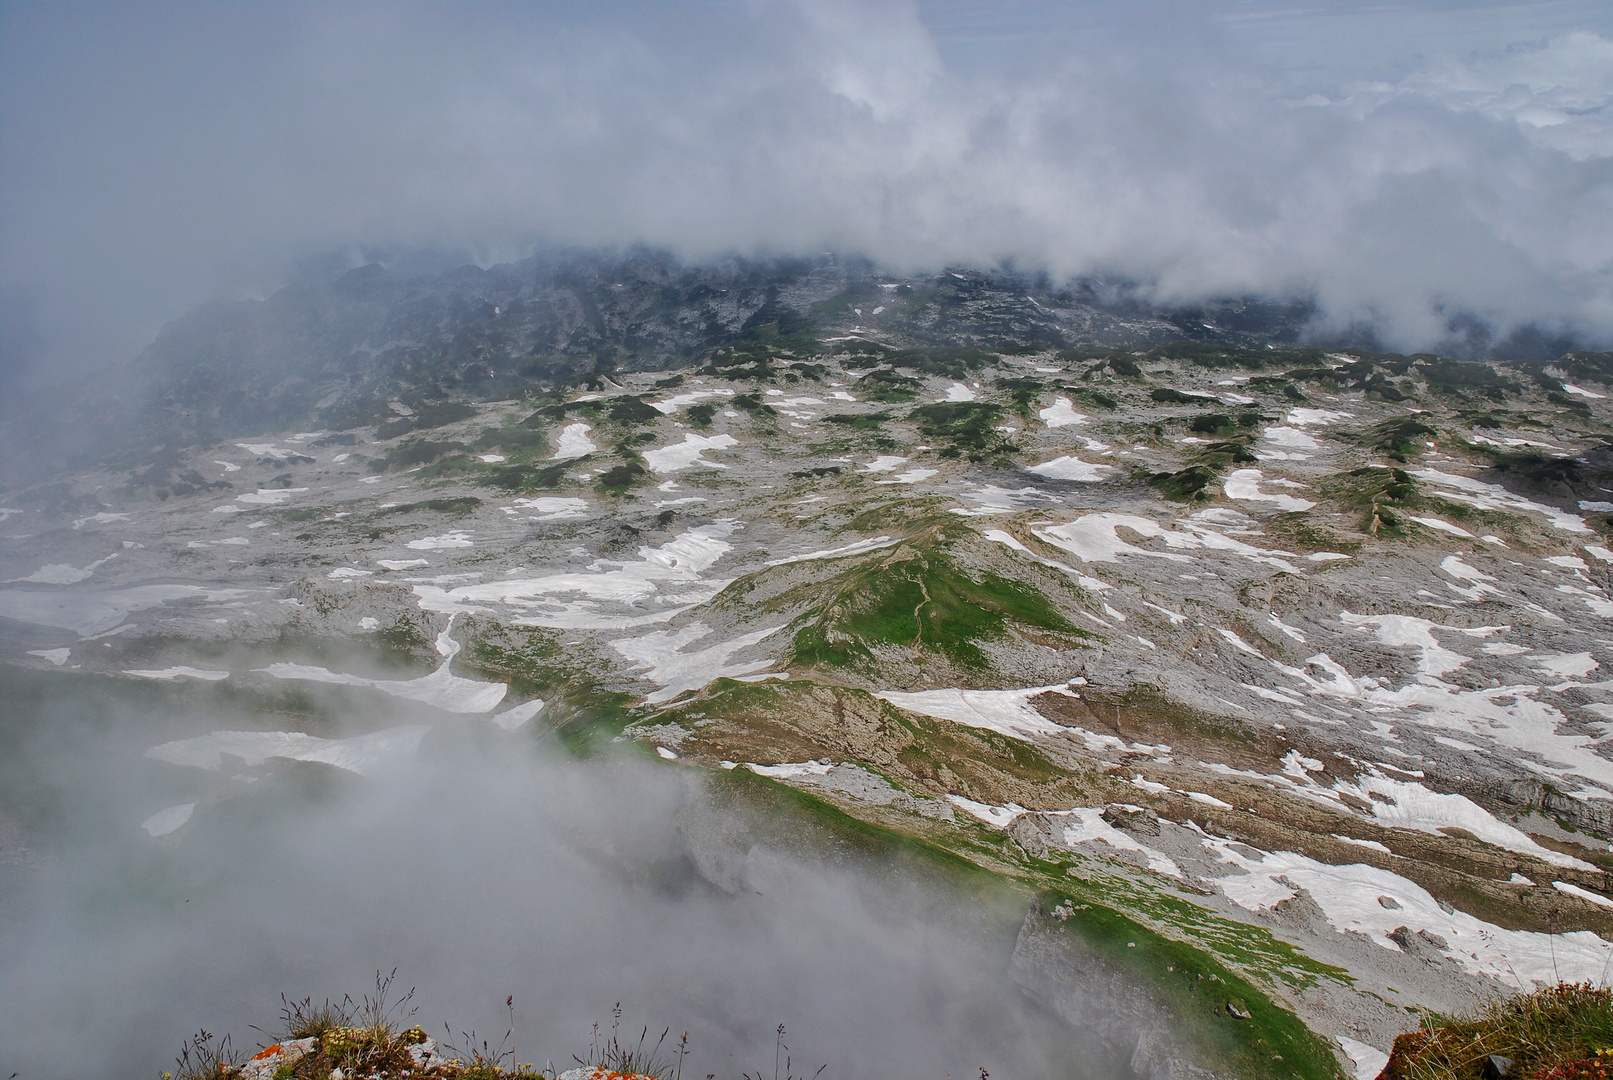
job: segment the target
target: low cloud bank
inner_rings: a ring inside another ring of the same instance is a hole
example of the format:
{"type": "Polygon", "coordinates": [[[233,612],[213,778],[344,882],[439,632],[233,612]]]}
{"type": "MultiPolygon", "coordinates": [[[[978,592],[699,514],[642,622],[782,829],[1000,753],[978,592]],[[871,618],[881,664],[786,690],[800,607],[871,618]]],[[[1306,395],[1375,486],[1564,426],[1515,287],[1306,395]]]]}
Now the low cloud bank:
{"type": "MultiPolygon", "coordinates": [[[[1007,261],[1059,275],[1123,275],[1165,301],[1249,292],[1315,295],[1324,332],[1364,323],[1403,349],[1436,343],[1462,314],[1508,329],[1527,322],[1604,341],[1613,335],[1613,39],[1571,27],[1500,50],[1395,57],[1392,39],[1352,69],[1298,77],[1227,30],[1206,6],[1139,4],[1095,30],[1054,32],[1004,67],[950,65],[922,10],[901,3],[756,4],[665,9],[609,4],[582,15],[543,8],[419,9],[363,7],[112,16],[92,40],[77,20],[43,11],[11,15],[4,50],[5,181],[0,182],[0,281],[35,312],[47,355],[121,359],[136,352],[162,321],[210,294],[260,294],[283,282],[296,259],[333,250],[436,248],[468,252],[485,263],[522,255],[536,244],[659,245],[694,260],[727,253],[860,252],[900,270],[1007,261]]],[[[1321,17],[1293,32],[1323,36],[1333,27],[1321,17]]]]}
{"type": "Polygon", "coordinates": [[[251,1047],[274,1022],[281,992],[318,999],[369,989],[377,969],[399,968],[399,985],[419,985],[417,1021],[441,1037],[444,1021],[499,1039],[508,1023],[503,1001],[513,994],[519,1060],[564,1065],[620,1000],[628,1026],[691,1032],[690,1075],[753,1073],[772,1053],[775,1024],[787,1023],[797,1072],[828,1062],[831,1074],[971,1075],[982,1064],[996,1075],[1063,1075],[1073,1032],[1029,1002],[1008,977],[1018,909],[990,910],[943,893],[872,877],[868,866],[815,867],[773,849],[749,852],[734,818],[677,824],[699,788],[684,771],[621,758],[580,762],[519,737],[444,722],[417,751],[363,777],[326,766],[285,762],[254,769],[238,758],[213,771],[151,759],[145,748],[215,727],[261,727],[277,714],[226,716],[169,687],[89,687],[67,677],[10,686],[14,709],[0,732],[6,751],[0,906],[0,1072],[31,1077],[149,1077],[170,1064],[180,1041],[201,1026],[251,1047]],[[737,862],[714,883],[689,852],[736,841],[737,862]],[[178,829],[154,840],[154,809],[196,802],[178,829]]]}

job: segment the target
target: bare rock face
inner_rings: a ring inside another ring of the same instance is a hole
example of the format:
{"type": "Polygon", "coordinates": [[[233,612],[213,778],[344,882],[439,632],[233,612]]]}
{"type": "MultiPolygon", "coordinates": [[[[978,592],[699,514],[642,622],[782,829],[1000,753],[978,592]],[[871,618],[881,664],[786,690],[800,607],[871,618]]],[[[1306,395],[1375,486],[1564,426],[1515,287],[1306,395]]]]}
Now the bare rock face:
{"type": "Polygon", "coordinates": [[[1111,804],[1103,810],[1102,819],[1117,828],[1144,836],[1158,836],[1160,832],[1160,823],[1158,815],[1152,810],[1142,807],[1124,804],[1111,804]]]}

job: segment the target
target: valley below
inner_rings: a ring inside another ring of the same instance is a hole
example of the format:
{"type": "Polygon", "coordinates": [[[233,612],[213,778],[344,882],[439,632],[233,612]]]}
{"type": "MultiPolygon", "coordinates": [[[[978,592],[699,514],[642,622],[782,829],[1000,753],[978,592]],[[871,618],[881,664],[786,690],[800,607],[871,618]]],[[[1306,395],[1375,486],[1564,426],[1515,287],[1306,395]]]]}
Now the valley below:
{"type": "Polygon", "coordinates": [[[441,1010],[530,1002],[547,1041],[570,1046],[618,999],[653,1024],[689,1029],[709,1071],[734,1075],[786,1019],[809,1055],[845,1075],[1372,1077],[1425,1010],[1455,1012],[1541,985],[1608,980],[1613,928],[1613,355],[1416,356],[1299,343],[1303,311],[1245,306],[1166,313],[973,270],[912,279],[832,262],[783,270],[505,267],[404,284],[366,268],[316,292],[178,320],[119,383],[59,405],[106,438],[92,455],[46,439],[44,410],[6,421],[11,473],[0,501],[0,852],[6,984],[40,986],[0,1026],[25,1075],[152,1075],[189,1029],[259,1018],[277,994],[333,991],[396,965],[441,1010]],[[100,1034],[63,1054],[37,1033],[92,1018],[100,1034]]]}

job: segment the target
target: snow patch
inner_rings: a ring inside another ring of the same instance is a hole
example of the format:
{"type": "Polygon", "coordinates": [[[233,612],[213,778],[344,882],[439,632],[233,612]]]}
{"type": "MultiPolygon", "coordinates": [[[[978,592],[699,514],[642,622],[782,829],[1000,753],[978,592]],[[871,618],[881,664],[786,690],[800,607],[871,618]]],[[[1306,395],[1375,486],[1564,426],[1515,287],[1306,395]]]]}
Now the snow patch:
{"type": "Polygon", "coordinates": [[[684,652],[686,646],[712,633],[712,629],[700,622],[679,630],[656,631],[639,638],[611,641],[611,647],[634,664],[635,670],[644,670],[644,677],[662,687],[644,698],[649,704],[661,704],[703,687],[721,677],[734,678],[758,672],[772,664],[768,658],[735,664],[727,663],[733,654],[756,644],[783,627],[774,627],[754,632],[693,652],[684,652]]]}
{"type": "Polygon", "coordinates": [[[1065,455],[1040,464],[1027,467],[1026,471],[1052,479],[1085,482],[1095,482],[1103,480],[1107,474],[1113,471],[1113,467],[1103,464],[1085,462],[1074,456],[1065,455]]]}
{"type": "Polygon", "coordinates": [[[229,679],[230,672],[195,668],[187,666],[173,666],[162,669],[127,669],[122,674],[148,679],[170,681],[185,678],[211,682],[229,679]]]}
{"type": "Polygon", "coordinates": [[[643,457],[651,471],[664,474],[678,472],[698,464],[709,468],[726,469],[727,465],[704,460],[702,456],[706,451],[739,446],[738,440],[725,433],[707,437],[688,432],[683,443],[643,452],[643,457]]]}
{"type": "Polygon", "coordinates": [[[1315,502],[1286,494],[1262,492],[1259,486],[1263,479],[1261,471],[1257,469],[1238,469],[1229,474],[1224,483],[1224,492],[1228,498],[1240,501],[1270,503],[1283,512],[1305,512],[1315,506],[1315,502]]]}
{"type": "Polygon", "coordinates": [[[1039,415],[1048,429],[1085,424],[1088,417],[1074,409],[1069,398],[1060,396],[1056,398],[1052,406],[1039,411],[1039,415]]]}
{"type": "Polygon", "coordinates": [[[567,425],[562,429],[555,451],[550,460],[570,460],[583,457],[598,450],[598,446],[587,435],[592,429],[589,424],[579,422],[567,425]]]}

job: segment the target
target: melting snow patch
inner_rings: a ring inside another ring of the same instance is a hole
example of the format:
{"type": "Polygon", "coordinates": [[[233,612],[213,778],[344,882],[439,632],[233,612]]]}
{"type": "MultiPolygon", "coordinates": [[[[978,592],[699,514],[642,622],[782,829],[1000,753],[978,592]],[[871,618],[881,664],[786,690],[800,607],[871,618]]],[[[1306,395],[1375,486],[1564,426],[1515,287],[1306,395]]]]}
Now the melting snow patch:
{"type": "Polygon", "coordinates": [[[1015,738],[1024,738],[1031,735],[1053,735],[1073,732],[1044,717],[1030,705],[1030,700],[1047,692],[1073,698],[1077,696],[1065,684],[1016,690],[983,690],[939,689],[915,692],[878,692],[873,695],[907,711],[947,720],[968,726],[990,730],[1015,738]]]}
{"type": "Polygon", "coordinates": [[[154,838],[170,834],[180,828],[192,817],[196,803],[187,803],[169,807],[156,813],[141,823],[141,828],[154,838]]]}
{"type": "Polygon", "coordinates": [[[825,776],[835,767],[828,762],[808,761],[800,763],[784,763],[769,766],[746,762],[746,768],[759,775],[780,780],[808,776],[825,776]]]}
{"type": "Polygon", "coordinates": [[[701,575],[732,548],[724,538],[741,528],[739,522],[723,520],[687,531],[658,548],[640,547],[638,562],[627,563],[598,560],[582,571],[570,571],[529,578],[515,578],[447,590],[435,585],[417,584],[413,587],[422,609],[446,614],[492,610],[486,605],[497,603],[517,609],[516,625],[536,625],[563,628],[622,628],[666,621],[689,607],[707,601],[728,584],[730,579],[706,579],[701,575]],[[600,609],[603,602],[627,609],[621,614],[600,609]],[[659,610],[643,610],[643,604],[659,605],[659,610]]]}
{"type": "Polygon", "coordinates": [[[288,501],[293,494],[304,493],[308,491],[307,486],[298,488],[270,489],[260,489],[254,493],[244,493],[236,497],[236,502],[240,504],[255,505],[279,505],[288,501]]]}
{"type": "Polygon", "coordinates": [[[688,692],[699,689],[722,677],[735,678],[757,672],[773,663],[768,658],[731,665],[727,663],[730,656],[759,642],[783,627],[774,627],[755,632],[693,652],[684,652],[684,647],[712,633],[711,629],[701,622],[675,631],[656,631],[639,638],[612,641],[612,648],[634,663],[635,669],[646,669],[644,677],[660,685],[660,689],[646,696],[645,700],[651,704],[661,704],[688,692]]]}
{"type": "Polygon", "coordinates": [[[650,406],[665,415],[670,415],[685,406],[709,399],[720,397],[733,396],[734,391],[726,389],[711,391],[695,391],[678,395],[656,402],[651,402],[650,406]]]}
{"type": "Polygon", "coordinates": [[[1280,426],[1265,429],[1262,435],[1262,446],[1255,450],[1255,456],[1261,460],[1307,460],[1310,454],[1303,451],[1320,451],[1320,445],[1315,438],[1298,428],[1280,426]]]}
{"type": "Polygon", "coordinates": [[[1299,512],[1309,510],[1316,504],[1312,501],[1280,493],[1261,492],[1259,485],[1263,478],[1259,469],[1240,469],[1228,474],[1224,484],[1224,491],[1228,498],[1241,501],[1271,503],[1281,512],[1299,512]]]}
{"type": "Polygon", "coordinates": [[[177,765],[216,771],[222,769],[226,755],[242,759],[248,767],[255,767],[275,757],[326,764],[364,775],[373,774],[400,760],[412,757],[429,728],[425,726],[404,726],[344,739],[326,739],[300,732],[217,731],[204,735],[163,744],[146,751],[146,757],[177,765]]]}
{"type": "Polygon", "coordinates": [[[492,722],[506,731],[516,731],[532,719],[541,711],[545,704],[544,699],[533,699],[491,716],[492,722]]]}
{"type": "Polygon", "coordinates": [[[452,549],[473,547],[473,543],[468,532],[460,530],[453,530],[442,536],[428,536],[409,542],[404,546],[412,550],[440,551],[452,549]]]}
{"type": "Polygon", "coordinates": [[[907,461],[906,457],[890,455],[879,455],[876,459],[857,471],[864,473],[880,473],[892,471],[907,461]]]}
{"type": "Polygon", "coordinates": [[[877,481],[874,483],[883,485],[898,484],[912,484],[920,482],[936,474],[939,470],[918,468],[896,474],[893,479],[877,481]]]}
{"type": "Polygon", "coordinates": [[[1027,467],[1026,471],[1052,479],[1086,482],[1095,482],[1103,480],[1106,474],[1113,471],[1113,467],[1107,465],[1087,463],[1073,456],[1065,455],[1037,465],[1027,467]]]}
{"type": "Polygon", "coordinates": [[[1353,1074],[1356,1080],[1374,1080],[1388,1063],[1390,1055],[1368,1044],[1345,1037],[1340,1037],[1338,1042],[1353,1064],[1353,1074]]]}
{"type": "Polygon", "coordinates": [[[1056,398],[1052,406],[1039,411],[1039,415],[1049,429],[1082,424],[1086,423],[1088,416],[1074,410],[1070,398],[1060,396],[1056,398]]]}
{"type": "Polygon", "coordinates": [[[28,650],[27,655],[38,657],[47,661],[57,667],[64,665],[71,655],[71,649],[66,647],[48,650],[28,650]]]}
{"type": "Polygon", "coordinates": [[[1508,630],[1509,626],[1484,626],[1472,628],[1447,627],[1416,617],[1390,614],[1364,617],[1344,610],[1339,616],[1347,626],[1376,629],[1377,640],[1384,645],[1414,647],[1420,650],[1418,673],[1436,677],[1458,669],[1472,658],[1443,648],[1431,632],[1436,629],[1480,638],[1508,630]]]}
{"type": "Polygon", "coordinates": [[[592,429],[590,425],[580,422],[567,425],[562,429],[556,449],[550,460],[569,460],[583,457],[599,449],[587,435],[592,429]]]}
{"type": "Polygon", "coordinates": [[[683,443],[643,452],[643,456],[651,471],[664,474],[678,472],[698,464],[709,468],[726,469],[727,465],[707,461],[701,456],[708,450],[722,449],[739,445],[738,440],[725,433],[708,437],[688,433],[683,443]]]}
{"type": "Polygon", "coordinates": [[[146,670],[125,670],[123,674],[148,679],[169,681],[186,678],[212,682],[229,679],[230,672],[226,671],[199,669],[187,666],[174,666],[162,669],[146,670]]]}
{"type": "Polygon", "coordinates": [[[1603,399],[1606,395],[1589,391],[1574,385],[1564,383],[1563,388],[1565,392],[1591,399],[1603,399]]]}
{"type": "Polygon", "coordinates": [[[1525,511],[1541,514],[1548,518],[1552,527],[1575,533],[1590,533],[1590,529],[1581,517],[1525,499],[1509,492],[1500,485],[1488,484],[1466,477],[1430,469],[1412,470],[1412,475],[1437,487],[1448,489],[1437,492],[1440,497],[1468,504],[1480,509],[1520,512],[1525,511]]]}
{"type": "Polygon", "coordinates": [[[833,549],[826,549],[769,561],[765,565],[772,567],[806,561],[831,559],[860,554],[893,546],[901,542],[899,538],[895,539],[882,535],[869,539],[861,540],[849,545],[833,549]]]}
{"type": "Polygon", "coordinates": [[[261,670],[278,679],[306,681],[371,688],[401,699],[417,701],[454,713],[469,714],[489,712],[502,701],[509,689],[505,684],[476,681],[451,675],[451,662],[460,650],[460,644],[449,636],[452,624],[450,618],[450,626],[439,634],[436,640],[436,649],[444,658],[442,664],[427,676],[411,680],[382,680],[334,672],[322,667],[289,663],[277,663],[261,670]]]}
{"type": "Polygon", "coordinates": [[[513,506],[534,511],[538,514],[533,520],[542,521],[574,520],[587,518],[588,505],[584,499],[563,497],[516,498],[513,506]]]}
{"type": "Polygon", "coordinates": [[[352,567],[341,567],[328,572],[327,577],[331,579],[353,579],[373,575],[373,571],[365,570],[352,567]]]}
{"type": "Polygon", "coordinates": [[[1560,892],[1587,900],[1599,906],[1606,907],[1613,907],[1613,900],[1607,897],[1567,882],[1553,880],[1552,884],[1554,889],[1560,892]]]}
{"type": "Polygon", "coordinates": [[[424,567],[429,565],[429,560],[424,558],[416,558],[412,559],[383,559],[377,561],[379,566],[392,571],[400,571],[424,567]]]}
{"type": "Polygon", "coordinates": [[[1451,523],[1435,517],[1424,517],[1407,515],[1410,520],[1433,530],[1444,532],[1462,538],[1473,539],[1473,534],[1462,528],[1451,523]]]}
{"type": "Polygon", "coordinates": [[[1352,417],[1351,413],[1331,410],[1310,408],[1297,408],[1290,411],[1285,418],[1286,423],[1299,427],[1313,425],[1324,426],[1352,417]]]}
{"type": "Polygon", "coordinates": [[[1567,678],[1583,678],[1600,666],[1588,651],[1571,654],[1542,654],[1536,657],[1536,669],[1546,673],[1567,678]]]}
{"type": "Polygon", "coordinates": [[[130,521],[130,513],[100,512],[95,515],[74,520],[71,527],[75,530],[80,530],[87,524],[105,524],[115,522],[130,521]]]}
{"type": "Polygon", "coordinates": [[[1229,899],[1250,911],[1270,910],[1302,889],[1308,892],[1337,932],[1361,932],[1383,948],[1399,951],[1390,935],[1403,925],[1414,933],[1426,930],[1445,944],[1439,950],[1471,972],[1511,983],[1515,977],[1546,984],[1601,979],[1613,947],[1588,930],[1555,935],[1502,929],[1458,910],[1447,913],[1422,887],[1399,875],[1364,864],[1332,866],[1289,852],[1242,854],[1253,849],[1230,841],[1206,839],[1203,845],[1245,873],[1217,879],[1216,883],[1229,899]],[[1400,907],[1387,909],[1376,898],[1386,895],[1395,899],[1400,907]]]}
{"type": "Polygon", "coordinates": [[[975,400],[976,396],[966,384],[959,382],[953,382],[950,386],[946,396],[943,400],[947,402],[971,402],[975,400]]]}
{"type": "Polygon", "coordinates": [[[1161,558],[1178,562],[1192,561],[1193,557],[1173,551],[1161,551],[1138,547],[1119,538],[1117,530],[1123,527],[1144,538],[1161,540],[1167,548],[1228,552],[1297,575],[1299,571],[1279,555],[1293,557],[1289,552],[1275,552],[1253,547],[1219,531],[1191,521],[1182,529],[1167,528],[1152,519],[1122,513],[1104,512],[1086,515],[1068,524],[1032,531],[1038,538],[1085,561],[1114,563],[1121,555],[1161,558]]]}
{"type": "Polygon", "coordinates": [[[1016,803],[1010,802],[1003,806],[995,806],[978,802],[953,794],[949,794],[945,797],[953,805],[994,828],[1003,829],[1015,819],[1028,811],[1016,803]]]}
{"type": "MultiPolygon", "coordinates": [[[[1498,820],[1486,810],[1462,795],[1436,793],[1417,783],[1369,775],[1359,779],[1353,794],[1371,803],[1374,817],[1385,827],[1406,829],[1438,835],[1446,828],[1462,829],[1495,846],[1534,857],[1558,867],[1596,871],[1589,863],[1544,847],[1519,829],[1498,820]]],[[[1349,790],[1341,783],[1335,790],[1349,790]]]]}
{"type": "Polygon", "coordinates": [[[1134,851],[1143,856],[1149,869],[1153,872],[1179,879],[1184,877],[1178,865],[1166,855],[1141,843],[1128,833],[1113,826],[1102,817],[1103,808],[1079,808],[1064,813],[1074,818],[1063,830],[1064,843],[1071,847],[1090,842],[1101,842],[1118,851],[1134,851]]]}

